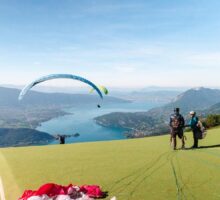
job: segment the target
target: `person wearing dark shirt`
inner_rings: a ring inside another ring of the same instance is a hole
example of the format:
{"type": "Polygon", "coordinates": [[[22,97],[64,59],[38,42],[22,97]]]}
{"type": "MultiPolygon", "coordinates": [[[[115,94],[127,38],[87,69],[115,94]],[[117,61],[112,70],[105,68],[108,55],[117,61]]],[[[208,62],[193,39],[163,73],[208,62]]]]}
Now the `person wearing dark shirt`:
{"type": "Polygon", "coordinates": [[[169,123],[171,130],[171,143],[173,139],[173,149],[176,150],[177,142],[176,137],[178,136],[182,141],[182,148],[185,148],[185,144],[183,132],[183,129],[185,125],[185,121],[183,117],[180,113],[180,109],[175,107],[174,112],[170,117],[170,123],[169,123]]]}
{"type": "Polygon", "coordinates": [[[58,139],[60,143],[61,144],[65,144],[65,140],[66,136],[64,135],[57,135],[57,138],[55,139],[58,139]]]}

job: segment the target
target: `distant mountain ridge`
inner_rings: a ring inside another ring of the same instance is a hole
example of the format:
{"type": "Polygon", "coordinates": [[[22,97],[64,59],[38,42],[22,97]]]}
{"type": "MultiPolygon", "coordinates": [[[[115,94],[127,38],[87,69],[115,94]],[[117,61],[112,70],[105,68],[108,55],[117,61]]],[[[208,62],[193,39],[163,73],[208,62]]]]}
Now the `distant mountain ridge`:
{"type": "Polygon", "coordinates": [[[201,114],[206,116],[210,114],[220,114],[220,103],[216,103],[218,104],[213,105],[210,107],[202,111],[201,114]]]}
{"type": "Polygon", "coordinates": [[[169,102],[175,97],[182,92],[179,91],[165,90],[160,90],[156,91],[134,91],[130,93],[120,95],[124,98],[132,101],[141,102],[151,102],[156,103],[154,102],[162,103],[164,104],[169,102]]]}
{"type": "Polygon", "coordinates": [[[212,89],[206,88],[200,87],[202,88],[197,88],[188,90],[185,92],[177,96],[177,98],[173,100],[174,101],[169,104],[177,107],[180,105],[182,109],[182,110],[187,111],[194,109],[198,109],[202,110],[207,108],[219,102],[220,102],[220,90],[216,89],[212,89]]]}
{"type": "Polygon", "coordinates": [[[181,113],[185,116],[188,116],[189,111],[193,110],[198,111],[199,114],[205,113],[206,115],[211,113],[215,110],[217,113],[220,109],[220,90],[215,89],[203,88],[194,88],[187,91],[179,95],[173,100],[169,103],[161,107],[154,108],[146,112],[132,113],[112,113],[95,118],[96,122],[101,125],[108,126],[116,126],[122,128],[126,128],[130,127],[130,133],[131,137],[135,135],[139,135],[136,133],[139,132],[141,136],[152,135],[156,135],[166,133],[169,131],[168,123],[169,121],[169,117],[175,107],[179,107],[181,109],[181,113]],[[152,122],[154,123],[148,123],[148,121],[152,122]],[[144,114],[145,118],[142,118],[144,114]],[[135,126],[132,125],[135,124],[135,126]]]}
{"type": "Polygon", "coordinates": [[[186,91],[179,95],[175,98],[169,103],[163,106],[158,108],[154,108],[148,111],[148,114],[154,117],[160,116],[161,117],[166,121],[167,117],[168,116],[172,113],[174,108],[178,107],[180,108],[183,115],[187,115],[191,110],[201,111],[207,109],[212,106],[220,102],[220,90],[216,89],[212,89],[206,88],[200,87],[202,88],[194,88],[186,91]]]}
{"type": "Polygon", "coordinates": [[[98,95],[86,94],[77,94],[55,93],[44,93],[33,91],[29,91],[22,101],[19,101],[18,98],[20,91],[19,89],[8,88],[0,87],[0,128],[35,128],[41,123],[49,120],[56,117],[68,114],[61,109],[65,108],[77,106],[91,105],[95,107],[102,102],[106,104],[114,102],[120,103],[129,102],[125,100],[116,98],[115,97],[105,96],[103,101],[98,95]]]}
{"type": "MultiPolygon", "coordinates": [[[[27,105],[45,106],[45,107],[49,105],[60,106],[64,105],[66,106],[71,105],[86,104],[90,103],[90,104],[94,103],[95,104],[100,101],[101,101],[98,95],[86,94],[77,94],[55,93],[46,93],[33,91],[29,91],[25,97],[22,101],[18,101],[18,98],[20,91],[19,89],[8,88],[0,87],[0,107],[3,106],[29,106],[27,105]]],[[[109,96],[105,96],[104,99],[105,99],[105,103],[116,102],[126,102],[126,100],[121,99],[109,96]]]]}
{"type": "MultiPolygon", "coordinates": [[[[47,133],[41,132],[33,130],[43,122],[51,119],[56,117],[68,114],[61,109],[76,106],[83,106],[89,104],[95,107],[98,103],[102,102],[98,95],[86,94],[77,94],[55,93],[46,93],[33,91],[29,91],[25,97],[22,101],[18,101],[18,98],[20,91],[19,89],[0,87],[0,146],[21,146],[30,145],[49,144],[47,143],[55,138],[47,133]]],[[[118,102],[120,103],[129,101],[108,96],[104,96],[104,103],[118,102]]]]}
{"type": "Polygon", "coordinates": [[[37,145],[42,145],[47,144],[55,139],[55,138],[47,133],[38,131],[36,130],[24,128],[16,129],[4,128],[0,128],[0,147],[18,146],[37,145]]]}

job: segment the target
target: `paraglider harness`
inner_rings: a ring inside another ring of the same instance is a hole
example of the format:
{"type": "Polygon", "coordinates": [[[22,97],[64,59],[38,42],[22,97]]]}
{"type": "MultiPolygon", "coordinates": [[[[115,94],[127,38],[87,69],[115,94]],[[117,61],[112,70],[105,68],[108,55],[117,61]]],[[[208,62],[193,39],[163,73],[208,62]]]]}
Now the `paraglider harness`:
{"type": "Polygon", "coordinates": [[[192,130],[194,130],[192,131],[196,133],[196,137],[199,139],[203,139],[205,138],[207,134],[207,130],[205,126],[203,124],[201,120],[198,120],[200,119],[196,116],[194,116],[191,120],[189,125],[185,126],[187,127],[191,127],[192,130]],[[192,127],[192,119],[195,119],[196,121],[196,122],[192,127]]]}
{"type": "Polygon", "coordinates": [[[207,129],[205,128],[200,120],[198,120],[197,127],[198,127],[198,131],[200,132],[198,139],[204,139],[206,137],[207,133],[207,129]]]}

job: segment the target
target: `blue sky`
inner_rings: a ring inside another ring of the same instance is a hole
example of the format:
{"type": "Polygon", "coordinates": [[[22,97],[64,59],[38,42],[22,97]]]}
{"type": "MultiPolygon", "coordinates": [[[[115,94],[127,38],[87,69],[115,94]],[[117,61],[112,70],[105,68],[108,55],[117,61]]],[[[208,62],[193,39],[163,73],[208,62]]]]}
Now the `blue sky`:
{"type": "MultiPolygon", "coordinates": [[[[198,86],[215,87],[219,86],[220,62],[220,0],[186,0],[182,1],[174,0],[105,0],[18,0],[0,0],[0,84],[25,84],[40,76],[53,73],[70,73],[80,75],[109,87],[126,87],[139,88],[152,85],[165,86],[183,86],[194,87],[198,86]]],[[[63,81],[58,84],[62,86],[66,85],[71,86],[70,82],[63,81]]],[[[50,85],[58,85],[53,80],[50,85]]]]}

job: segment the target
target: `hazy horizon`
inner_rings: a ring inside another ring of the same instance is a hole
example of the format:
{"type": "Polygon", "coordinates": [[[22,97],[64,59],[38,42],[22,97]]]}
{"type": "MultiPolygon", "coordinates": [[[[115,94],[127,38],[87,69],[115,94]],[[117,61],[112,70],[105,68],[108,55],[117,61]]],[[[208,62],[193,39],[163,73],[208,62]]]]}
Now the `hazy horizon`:
{"type": "MultiPolygon", "coordinates": [[[[184,87],[166,86],[168,87],[162,86],[158,86],[154,85],[156,86],[135,87],[131,88],[127,87],[110,87],[108,88],[111,95],[112,91],[114,93],[120,92],[125,93],[139,92],[142,93],[146,92],[167,91],[176,91],[183,92],[190,89],[202,88],[219,89],[220,89],[220,87],[206,87],[202,86],[196,87],[184,87]]],[[[61,92],[68,93],[72,93],[76,92],[79,93],[83,93],[88,92],[89,86],[83,85],[83,84],[80,86],[51,86],[46,84],[42,85],[44,86],[40,85],[33,88],[32,89],[33,91],[46,92],[56,92],[60,93],[61,92]]],[[[22,89],[25,85],[4,84],[3,84],[0,84],[0,87],[11,88],[18,89],[22,89]]]]}

